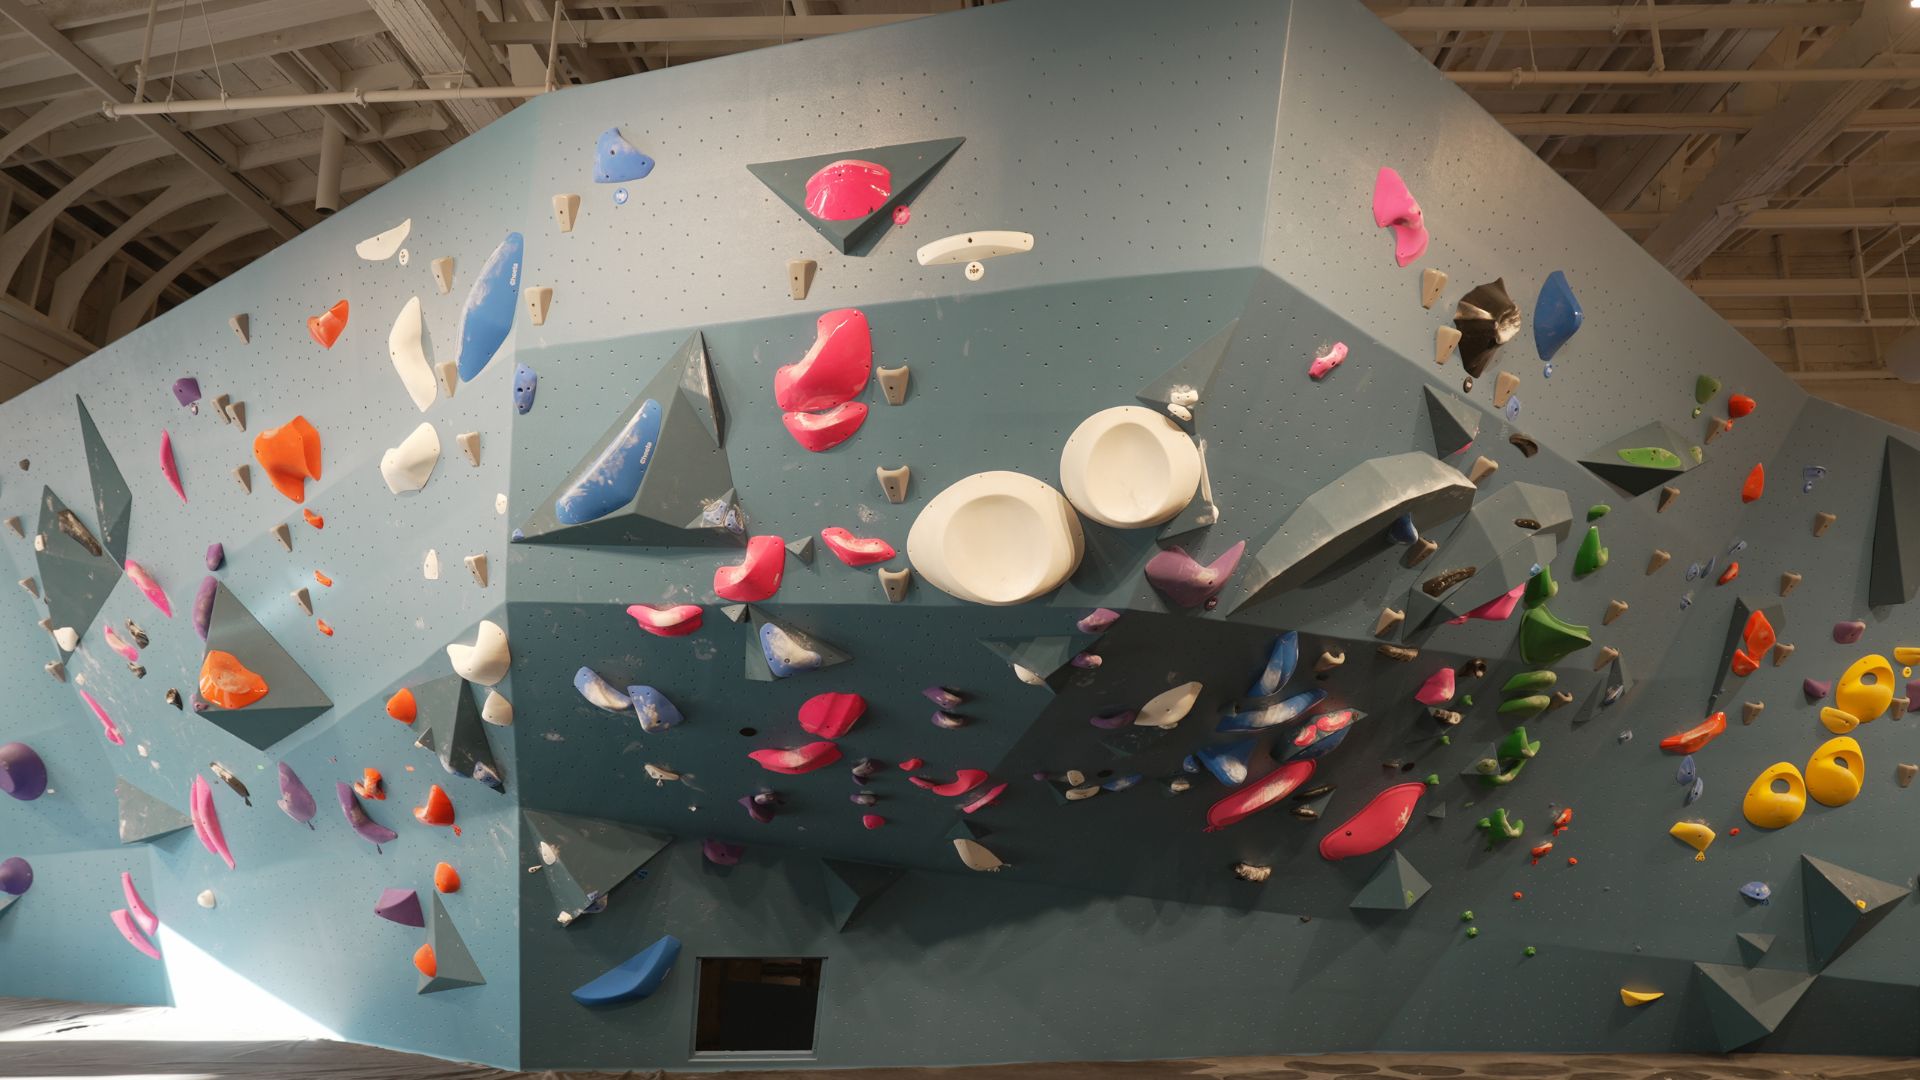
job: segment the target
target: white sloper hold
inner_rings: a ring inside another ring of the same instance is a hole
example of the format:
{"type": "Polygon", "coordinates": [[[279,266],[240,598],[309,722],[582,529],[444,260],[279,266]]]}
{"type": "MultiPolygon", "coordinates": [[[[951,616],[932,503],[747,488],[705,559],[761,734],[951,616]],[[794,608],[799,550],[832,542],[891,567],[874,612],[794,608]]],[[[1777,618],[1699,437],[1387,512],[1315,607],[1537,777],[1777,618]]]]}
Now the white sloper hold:
{"type": "Polygon", "coordinates": [[[1075,572],[1085,552],[1079,517],[1063,495],[1039,479],[1011,472],[991,471],[966,476],[932,498],[914,520],[908,534],[907,555],[918,575],[927,583],[959,599],[994,606],[1020,604],[1055,590],[1075,572]]]}
{"type": "Polygon", "coordinates": [[[380,462],[380,472],[390,491],[396,495],[420,491],[427,483],[439,459],[441,447],[437,432],[431,423],[423,422],[398,446],[385,451],[380,462]]]}
{"type": "Polygon", "coordinates": [[[439,557],[436,550],[429,548],[425,554],[423,561],[423,575],[426,580],[438,580],[440,575],[439,557]]]}
{"type": "Polygon", "coordinates": [[[1175,727],[1193,707],[1203,686],[1201,682],[1191,681],[1172,688],[1157,695],[1141,707],[1134,721],[1134,725],[1170,729],[1175,727]]]}
{"type": "Polygon", "coordinates": [[[949,236],[931,242],[919,248],[916,253],[916,261],[923,266],[958,264],[976,262],[996,257],[1031,252],[1034,246],[1034,235],[1025,232],[1001,230],[988,230],[949,236]]]}
{"type": "Polygon", "coordinates": [[[479,623],[475,643],[471,645],[454,643],[447,646],[446,651],[454,671],[470,682],[490,687],[496,685],[507,673],[511,659],[507,637],[503,628],[490,620],[483,620],[479,623]]]}
{"type": "Polygon", "coordinates": [[[426,412],[437,397],[437,386],[431,363],[425,354],[423,343],[423,324],[420,299],[414,295],[403,307],[390,332],[388,343],[391,361],[395,371],[417,409],[426,412]]]}
{"type": "Polygon", "coordinates": [[[490,689],[481,708],[480,714],[483,721],[498,726],[511,726],[514,718],[512,704],[496,690],[490,689]]]}
{"type": "Polygon", "coordinates": [[[400,224],[357,243],[355,247],[356,254],[367,261],[384,261],[397,253],[411,231],[411,218],[403,220],[400,224]]]}
{"type": "Polygon", "coordinates": [[[78,633],[71,627],[61,627],[52,632],[56,642],[63,651],[72,652],[77,648],[79,637],[78,633]]]}

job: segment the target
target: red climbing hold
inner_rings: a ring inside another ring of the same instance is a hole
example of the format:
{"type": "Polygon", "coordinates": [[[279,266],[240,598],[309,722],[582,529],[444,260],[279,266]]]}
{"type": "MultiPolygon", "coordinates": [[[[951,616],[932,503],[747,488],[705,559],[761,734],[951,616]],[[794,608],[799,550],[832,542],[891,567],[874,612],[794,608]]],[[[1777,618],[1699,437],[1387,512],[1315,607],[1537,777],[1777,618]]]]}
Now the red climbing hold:
{"type": "Polygon", "coordinates": [[[1716,712],[1694,727],[1660,741],[1660,749],[1671,753],[1694,754],[1727,730],[1725,712],[1716,712]]]}
{"type": "Polygon", "coordinates": [[[443,827],[452,825],[455,820],[455,812],[452,802],[443,789],[437,784],[432,784],[430,788],[426,804],[413,810],[414,816],[424,824],[443,827]]]}
{"type": "Polygon", "coordinates": [[[956,771],[956,779],[943,784],[918,776],[909,777],[910,782],[937,795],[946,796],[957,796],[965,793],[985,782],[989,775],[986,771],[975,769],[961,769],[956,771]]]}
{"type": "Polygon", "coordinates": [[[1729,397],[1727,406],[1730,416],[1735,419],[1742,418],[1752,413],[1757,405],[1755,399],[1749,396],[1740,394],[1734,394],[1729,397]]]}
{"type": "Polygon", "coordinates": [[[1395,840],[1407,826],[1417,803],[1426,790],[1425,783],[1416,781],[1391,787],[1381,792],[1349,820],[1323,837],[1319,845],[1319,852],[1324,859],[1335,861],[1376,851],[1395,840]]]}
{"type": "Polygon", "coordinates": [[[417,717],[417,702],[410,688],[402,688],[389,698],[385,707],[389,717],[406,724],[412,724],[417,717]]]}
{"type": "Polygon", "coordinates": [[[1270,772],[1261,779],[1245,786],[1214,803],[1207,812],[1208,831],[1216,831],[1278,803],[1303,784],[1312,776],[1317,763],[1314,758],[1289,762],[1270,772]]]}
{"type": "Polygon", "coordinates": [[[1557,836],[1570,827],[1573,816],[1573,808],[1567,807],[1560,810],[1552,820],[1552,835],[1557,836]]]}
{"type": "Polygon", "coordinates": [[[1757,660],[1773,648],[1777,641],[1775,632],[1766,616],[1761,611],[1754,611],[1750,615],[1743,629],[1743,640],[1747,654],[1757,660]]]}
{"type": "Polygon", "coordinates": [[[1724,585],[1736,579],[1740,572],[1740,564],[1735,561],[1729,563],[1717,579],[1717,584],[1724,585]]]}
{"type": "Polygon", "coordinates": [[[762,602],[778,591],[782,580],[786,553],[784,542],[779,536],[763,535],[749,538],[745,558],[738,565],[725,565],[714,569],[713,591],[723,599],[744,603],[762,602]]]}
{"type": "Polygon", "coordinates": [[[1730,671],[1735,675],[1743,677],[1750,675],[1759,668],[1759,661],[1742,649],[1736,648],[1730,664],[1730,671]]]}
{"type": "Polygon", "coordinates": [[[303,517],[306,523],[317,530],[323,529],[325,525],[325,520],[323,516],[316,514],[311,509],[303,509],[303,517]]]}
{"type": "Polygon", "coordinates": [[[851,438],[863,424],[869,410],[865,404],[855,401],[848,401],[823,412],[788,411],[783,413],[782,422],[789,434],[809,452],[822,452],[828,450],[851,438]]]}
{"type": "Polygon", "coordinates": [[[1551,852],[1554,847],[1553,841],[1546,841],[1534,846],[1530,849],[1531,865],[1537,865],[1539,860],[1551,852]]]}
{"type": "Polygon", "coordinates": [[[835,739],[847,733],[864,714],[867,704],[864,698],[855,693],[822,693],[804,702],[799,709],[798,720],[803,730],[826,739],[835,739]]]}
{"type": "Polygon", "coordinates": [[[797,775],[813,771],[839,760],[842,752],[834,743],[826,741],[817,741],[795,749],[763,749],[750,752],[748,756],[769,771],[786,774],[797,775]]]}
{"type": "Polygon", "coordinates": [[[1756,463],[1748,475],[1741,489],[1741,496],[1743,503],[1750,503],[1760,498],[1764,492],[1765,476],[1763,463],[1756,463]]]}

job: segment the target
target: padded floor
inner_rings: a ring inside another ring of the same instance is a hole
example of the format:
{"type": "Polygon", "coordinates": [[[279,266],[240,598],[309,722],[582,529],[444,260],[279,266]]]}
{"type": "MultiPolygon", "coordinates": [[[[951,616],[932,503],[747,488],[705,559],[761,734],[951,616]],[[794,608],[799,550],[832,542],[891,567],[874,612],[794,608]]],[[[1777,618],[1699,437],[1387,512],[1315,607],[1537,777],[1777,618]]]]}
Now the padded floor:
{"type": "MultiPolygon", "coordinates": [[[[196,1080],[496,1080],[667,1080],[712,1074],[662,1071],[520,1073],[462,1064],[356,1044],[325,1041],[215,1041],[170,1039],[170,1009],[95,1005],[28,999],[0,999],[0,1080],[37,1077],[193,1076],[196,1080]]],[[[1920,1059],[1777,1055],[1689,1056],[1685,1055],[1573,1056],[1494,1054],[1280,1056],[1147,1062],[1051,1063],[954,1068],[804,1069],[758,1070],[728,1073],[729,1080],[1164,1080],[1306,1080],[1366,1076],[1389,1080],[1878,1080],[1920,1080],[1920,1059]]]]}

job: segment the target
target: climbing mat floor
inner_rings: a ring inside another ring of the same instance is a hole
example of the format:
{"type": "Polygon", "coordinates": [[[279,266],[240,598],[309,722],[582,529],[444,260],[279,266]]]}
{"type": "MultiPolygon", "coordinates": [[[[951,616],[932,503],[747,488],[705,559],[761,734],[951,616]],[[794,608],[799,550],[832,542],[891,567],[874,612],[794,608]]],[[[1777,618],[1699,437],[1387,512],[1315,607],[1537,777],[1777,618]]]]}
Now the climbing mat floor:
{"type": "MultiPolygon", "coordinates": [[[[308,1039],[179,1039],[173,1009],[82,1004],[32,999],[0,999],[0,1080],[46,1077],[190,1076],[197,1080],[506,1080],[680,1080],[714,1073],[676,1070],[510,1072],[343,1042],[308,1039]]],[[[1550,1055],[1468,1054],[1274,1056],[1135,1062],[1044,1063],[945,1068],[797,1069],[737,1071],[725,1074],[729,1080],[1323,1080],[1365,1076],[1388,1080],[1879,1080],[1920,1080],[1920,1059],[1743,1054],[1720,1057],[1677,1055],[1550,1055]]]]}

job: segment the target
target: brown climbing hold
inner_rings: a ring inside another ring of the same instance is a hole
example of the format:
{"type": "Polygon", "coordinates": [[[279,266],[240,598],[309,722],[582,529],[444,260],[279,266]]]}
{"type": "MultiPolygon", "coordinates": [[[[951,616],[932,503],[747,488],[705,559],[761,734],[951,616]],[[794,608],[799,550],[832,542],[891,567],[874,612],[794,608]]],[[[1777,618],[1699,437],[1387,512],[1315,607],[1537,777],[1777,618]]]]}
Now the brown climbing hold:
{"type": "Polygon", "coordinates": [[[1483,678],[1487,675],[1488,665],[1485,659],[1476,657],[1464,662],[1458,669],[1461,675],[1471,678],[1483,678]]]}
{"type": "Polygon", "coordinates": [[[289,527],[284,523],[273,525],[269,532],[279,542],[284,549],[290,552],[292,550],[289,527]]]}
{"type": "Polygon", "coordinates": [[[1376,622],[1373,632],[1375,636],[1385,636],[1391,633],[1401,625],[1405,617],[1404,612],[1387,607],[1382,609],[1381,613],[1376,622]]]}
{"type": "Polygon", "coordinates": [[[1448,280],[1446,272],[1431,268],[1423,268],[1421,283],[1421,300],[1423,308],[1431,309],[1442,293],[1448,280]]]}
{"type": "Polygon", "coordinates": [[[1906,697],[1895,697],[1890,700],[1890,714],[1894,720],[1902,719],[1910,707],[1910,699],[1906,697]]]}
{"type": "Polygon", "coordinates": [[[1629,605],[1625,602],[1617,599],[1609,602],[1603,618],[1603,625],[1609,625],[1628,611],[1629,605]]]}
{"type": "Polygon", "coordinates": [[[1517,375],[1509,371],[1500,371],[1497,376],[1494,397],[1495,408],[1504,408],[1510,398],[1519,388],[1520,380],[1517,375]]]}
{"type": "Polygon", "coordinates": [[[212,398],[212,404],[216,414],[224,424],[232,423],[232,418],[228,411],[228,407],[231,403],[231,395],[223,394],[212,398]]]}
{"type": "Polygon", "coordinates": [[[1382,643],[1377,648],[1378,654],[1387,659],[1399,662],[1409,662],[1417,658],[1419,654],[1419,649],[1386,643],[1382,643]]]}
{"type": "Polygon", "coordinates": [[[1573,700],[1573,696],[1570,692],[1564,691],[1553,691],[1551,695],[1551,700],[1548,706],[1549,710],[1565,706],[1571,704],[1573,700]]]}
{"type": "Polygon", "coordinates": [[[1745,702],[1743,706],[1743,724],[1751,725],[1764,709],[1764,702],[1745,702]]]}
{"type": "Polygon", "coordinates": [[[1791,644],[1777,642],[1773,649],[1773,663],[1775,667],[1783,666],[1793,653],[1796,647],[1791,644]]]}
{"type": "Polygon", "coordinates": [[[1837,519],[1835,514],[1825,511],[1816,513],[1812,529],[1814,537],[1822,536],[1827,529],[1837,519]]]}
{"type": "Polygon", "coordinates": [[[1795,572],[1782,572],[1780,582],[1780,595],[1784,597],[1793,591],[1802,580],[1802,575],[1795,572]]]}
{"type": "Polygon", "coordinates": [[[1508,436],[1509,443],[1519,449],[1524,457],[1531,458],[1539,452],[1539,445],[1532,437],[1520,432],[1514,432],[1508,436]]]}
{"type": "Polygon", "coordinates": [[[250,466],[243,465],[233,469],[233,475],[237,481],[247,493],[251,494],[251,475],[250,466]]]}
{"type": "Polygon", "coordinates": [[[1670,561],[1670,553],[1664,550],[1656,549],[1651,554],[1646,573],[1650,575],[1658,570],[1670,561]]]}
{"type": "Polygon", "coordinates": [[[1434,358],[1436,365],[1444,365],[1462,338],[1462,332],[1450,325],[1442,325],[1435,329],[1435,351],[1434,358]]]}
{"type": "Polygon", "coordinates": [[[1712,416],[1705,438],[1705,442],[1710,443],[1721,434],[1732,429],[1732,423],[1722,418],[1712,416]]]}
{"type": "Polygon", "coordinates": [[[1468,475],[1469,481],[1477,485],[1487,477],[1498,471],[1499,467],[1498,463],[1482,455],[1473,464],[1468,475]]]}
{"type": "Polygon", "coordinates": [[[905,403],[910,379],[909,365],[903,365],[893,368],[880,367],[876,369],[875,374],[881,386],[887,404],[897,406],[905,403]]]}
{"type": "Polygon", "coordinates": [[[1917,775],[1920,775],[1920,765],[1905,763],[1899,763],[1896,769],[1896,777],[1898,785],[1902,788],[1906,788],[1910,786],[1917,775]]]}
{"type": "Polygon", "coordinates": [[[1663,512],[1675,501],[1681,492],[1677,487],[1667,486],[1662,488],[1658,497],[1656,512],[1663,512]]]}
{"type": "Polygon", "coordinates": [[[310,592],[307,588],[303,586],[293,591],[291,595],[306,615],[312,615],[313,611],[310,592]]]}
{"type": "Polygon", "coordinates": [[[1316,673],[1320,678],[1325,678],[1335,669],[1343,664],[1345,660],[1344,652],[1337,653],[1330,651],[1323,651],[1316,662],[1316,673]]]}
{"type": "Polygon", "coordinates": [[[1463,713],[1432,706],[1429,710],[1429,716],[1441,725],[1449,727],[1456,726],[1463,721],[1463,713]]]}
{"type": "Polygon", "coordinates": [[[1409,546],[1404,562],[1407,567],[1416,567],[1420,565],[1437,550],[1437,543],[1427,538],[1423,537],[1409,546]]]}
{"type": "Polygon", "coordinates": [[[1593,666],[1593,671],[1600,671],[1620,656],[1619,651],[1611,646],[1605,646],[1600,651],[1593,666]]]}
{"type": "Polygon", "coordinates": [[[464,561],[476,583],[483,588],[489,584],[488,566],[488,557],[484,554],[473,554],[465,557],[464,561]]]}

